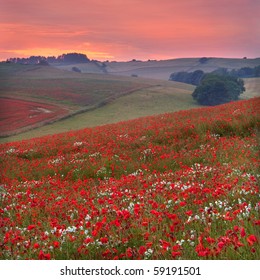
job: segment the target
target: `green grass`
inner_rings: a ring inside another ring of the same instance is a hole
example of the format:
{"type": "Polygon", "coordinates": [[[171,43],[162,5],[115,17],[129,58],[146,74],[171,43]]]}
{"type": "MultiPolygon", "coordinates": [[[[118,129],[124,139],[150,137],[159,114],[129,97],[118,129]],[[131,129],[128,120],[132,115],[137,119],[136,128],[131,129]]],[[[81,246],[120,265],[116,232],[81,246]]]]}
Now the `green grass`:
{"type": "Polygon", "coordinates": [[[87,127],[93,127],[106,124],[113,123],[145,116],[160,114],[167,112],[171,112],[198,107],[198,106],[192,98],[191,93],[192,86],[181,84],[179,84],[177,88],[175,83],[167,82],[163,82],[161,86],[152,86],[149,88],[138,90],[128,95],[116,99],[112,102],[104,106],[88,112],[73,116],[67,119],[26,132],[6,138],[1,139],[0,142],[6,142],[23,140],[50,134],[54,134],[67,131],[81,129],[87,127]]]}
{"type": "MultiPolygon", "coordinates": [[[[64,106],[75,112],[75,111],[88,108],[79,103],[73,103],[70,99],[66,99],[65,93],[69,93],[72,99],[74,94],[90,100],[88,106],[94,108],[93,110],[73,116],[67,119],[63,120],[13,136],[1,139],[0,143],[23,140],[41,136],[107,124],[152,115],[189,109],[199,107],[191,96],[195,86],[185,84],[153,79],[128,77],[102,74],[86,74],[64,71],[50,67],[43,67],[28,65],[4,64],[0,64],[0,96],[8,96],[25,99],[33,100],[37,99],[43,102],[64,106]],[[64,91],[64,99],[58,99],[52,94],[57,88],[61,95],[64,91]],[[97,105],[104,101],[104,106],[97,105]]],[[[248,99],[259,95],[260,90],[260,78],[252,78],[250,79],[245,79],[246,92],[241,95],[241,99],[248,99]]]]}
{"type": "MultiPolygon", "coordinates": [[[[107,65],[106,69],[108,72],[115,73],[122,75],[130,76],[132,74],[136,74],[140,77],[144,77],[155,78],[159,79],[168,80],[170,76],[173,72],[188,71],[202,70],[205,72],[211,72],[219,68],[238,69],[242,67],[254,67],[260,65],[260,58],[252,59],[217,58],[213,58],[209,59],[206,63],[202,64],[199,61],[200,58],[182,58],[178,59],[163,60],[153,61],[146,61],[140,62],[136,61],[124,62],[110,62],[105,64],[107,65]]],[[[79,68],[81,67],[79,64],[79,68]]]]}
{"type": "Polygon", "coordinates": [[[143,250],[153,249],[148,258],[155,259],[181,259],[256,260],[260,257],[259,234],[259,190],[258,186],[259,152],[255,136],[259,127],[259,98],[214,107],[190,110],[151,117],[47,137],[2,145],[0,161],[2,165],[3,183],[1,187],[3,210],[3,244],[0,259],[148,259],[143,250]]]}
{"type": "Polygon", "coordinates": [[[245,93],[241,95],[241,99],[246,99],[255,97],[259,97],[260,95],[260,77],[256,78],[251,78],[243,79],[245,84],[246,90],[246,92],[245,93]]]}
{"type": "Polygon", "coordinates": [[[7,97],[27,99],[28,100],[39,101],[64,105],[65,104],[76,106],[78,108],[82,108],[85,106],[94,105],[102,101],[107,98],[115,98],[133,90],[149,86],[154,83],[129,77],[120,77],[101,74],[83,74],[60,70],[50,67],[28,65],[2,64],[0,66],[0,97],[7,97]]]}
{"type": "Polygon", "coordinates": [[[122,121],[139,117],[192,108],[197,107],[190,95],[194,87],[186,84],[150,79],[101,74],[84,74],[64,71],[50,67],[44,67],[30,65],[0,64],[0,97],[10,97],[58,105],[69,109],[72,114],[80,110],[86,110],[87,112],[76,115],[64,120],[48,125],[14,136],[2,139],[1,142],[6,142],[26,139],[51,134],[122,121]]]}

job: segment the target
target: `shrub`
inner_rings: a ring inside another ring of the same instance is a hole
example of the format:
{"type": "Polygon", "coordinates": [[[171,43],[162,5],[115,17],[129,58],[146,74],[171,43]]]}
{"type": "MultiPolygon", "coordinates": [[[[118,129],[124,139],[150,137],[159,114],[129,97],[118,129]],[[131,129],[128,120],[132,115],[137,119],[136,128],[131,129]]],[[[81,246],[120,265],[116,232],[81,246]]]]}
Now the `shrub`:
{"type": "Polygon", "coordinates": [[[76,67],[72,67],[72,71],[76,72],[81,73],[81,70],[80,69],[76,67]]]}

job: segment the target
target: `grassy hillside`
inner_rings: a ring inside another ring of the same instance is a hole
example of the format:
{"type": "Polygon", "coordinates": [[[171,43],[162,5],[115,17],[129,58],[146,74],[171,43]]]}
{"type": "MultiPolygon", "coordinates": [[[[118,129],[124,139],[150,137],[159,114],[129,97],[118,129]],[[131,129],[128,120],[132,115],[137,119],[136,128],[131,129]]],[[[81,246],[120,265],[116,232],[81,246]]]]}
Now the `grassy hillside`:
{"type": "Polygon", "coordinates": [[[51,67],[8,64],[0,64],[0,70],[2,71],[0,89],[0,98],[5,97],[49,104],[59,106],[66,109],[70,118],[45,126],[41,124],[39,128],[0,140],[1,142],[25,139],[49,134],[53,134],[70,130],[116,122],[129,119],[155,114],[197,107],[190,95],[194,87],[189,85],[158,80],[100,74],[82,74],[59,70],[51,67]],[[70,116],[72,115],[81,112],[80,115],[70,116]]]}
{"type": "Polygon", "coordinates": [[[120,77],[98,74],[83,74],[60,70],[52,67],[33,65],[23,65],[0,63],[0,124],[1,128],[0,135],[3,136],[15,134],[55,121],[62,118],[67,117],[103,106],[119,97],[129,94],[137,90],[149,87],[154,86],[154,82],[126,77],[120,77]]]}
{"type": "MultiPolygon", "coordinates": [[[[152,86],[149,88],[138,90],[126,96],[123,96],[104,106],[88,112],[73,116],[68,119],[63,120],[17,135],[6,138],[0,139],[0,143],[15,141],[52,134],[90,127],[108,124],[136,118],[146,116],[189,109],[192,108],[200,107],[191,97],[194,87],[187,84],[170,82],[156,81],[157,85],[152,86]]],[[[241,95],[241,99],[247,99],[259,96],[260,88],[260,78],[255,78],[253,79],[245,79],[246,92],[241,95]]]]}
{"type": "Polygon", "coordinates": [[[219,259],[260,260],[259,173],[259,151],[256,137],[260,129],[260,97],[213,107],[195,109],[168,114],[147,117],[124,122],[29,140],[4,144],[0,145],[1,182],[0,191],[2,221],[0,235],[1,242],[0,259],[159,259],[219,259]]]}
{"type": "Polygon", "coordinates": [[[259,97],[260,95],[260,78],[250,78],[246,79],[243,79],[245,83],[246,92],[243,94],[241,96],[242,99],[246,99],[254,97],[259,97]]]}
{"type": "MultiPolygon", "coordinates": [[[[190,96],[195,87],[185,84],[145,78],[128,77],[105,74],[84,74],[71,72],[57,69],[50,67],[27,65],[10,64],[0,64],[0,97],[9,97],[32,101],[42,102],[51,105],[57,105],[67,110],[67,116],[79,111],[86,110],[87,112],[76,115],[58,122],[43,126],[40,123],[40,127],[11,137],[1,139],[0,142],[5,142],[25,139],[72,130],[118,122],[145,116],[199,107],[190,96]]],[[[253,78],[251,79],[245,79],[246,91],[240,98],[247,99],[259,95],[260,89],[260,78],[253,78]]],[[[185,59],[180,61],[184,63],[190,64],[190,59],[185,59]]],[[[131,62],[130,64],[136,65],[141,62],[131,62]]],[[[166,66],[170,61],[163,62],[166,66]]]]}
{"type": "MultiPolygon", "coordinates": [[[[243,59],[221,58],[211,58],[205,63],[200,63],[199,58],[183,58],[179,59],[143,61],[115,62],[107,62],[103,64],[107,67],[97,69],[97,65],[78,64],[73,66],[76,66],[84,72],[89,73],[98,71],[101,72],[106,71],[107,73],[127,76],[136,75],[140,77],[152,78],[157,79],[168,80],[171,74],[174,72],[187,71],[185,72],[194,71],[200,69],[206,72],[210,72],[218,68],[222,67],[230,69],[238,69],[244,67],[254,67],[260,65],[260,58],[252,59],[243,59]]],[[[57,66],[63,69],[71,70],[72,66],[70,65],[65,66],[57,66]]]]}
{"type": "Polygon", "coordinates": [[[191,86],[179,83],[172,86],[172,84],[167,85],[155,86],[139,90],[136,91],[130,94],[116,99],[112,102],[106,105],[96,109],[70,117],[70,118],[47,125],[16,135],[1,139],[0,142],[13,141],[32,138],[50,134],[54,134],[71,130],[80,129],[87,127],[92,127],[137,118],[139,117],[153,115],[168,112],[172,112],[186,109],[199,107],[193,99],[192,100],[191,93],[194,86],[191,86]]]}
{"type": "Polygon", "coordinates": [[[83,107],[96,105],[105,100],[111,98],[116,98],[127,93],[150,85],[149,83],[131,78],[110,76],[98,74],[83,74],[59,70],[53,67],[32,65],[19,65],[0,63],[0,77],[1,81],[0,86],[0,97],[18,98],[36,101],[54,103],[74,109],[78,109],[83,107]]]}
{"type": "Polygon", "coordinates": [[[119,74],[129,76],[135,74],[141,77],[157,78],[158,79],[168,80],[170,76],[173,72],[181,72],[179,71],[191,72],[197,70],[202,70],[205,72],[211,72],[216,69],[222,67],[230,69],[238,69],[242,67],[254,67],[260,65],[260,58],[254,59],[240,59],[218,58],[213,58],[209,59],[206,63],[200,63],[199,60],[201,58],[184,58],[182,59],[178,59],[157,61],[137,62],[134,61],[130,62],[120,62],[122,63],[115,62],[107,63],[107,71],[110,73],[119,74]]]}

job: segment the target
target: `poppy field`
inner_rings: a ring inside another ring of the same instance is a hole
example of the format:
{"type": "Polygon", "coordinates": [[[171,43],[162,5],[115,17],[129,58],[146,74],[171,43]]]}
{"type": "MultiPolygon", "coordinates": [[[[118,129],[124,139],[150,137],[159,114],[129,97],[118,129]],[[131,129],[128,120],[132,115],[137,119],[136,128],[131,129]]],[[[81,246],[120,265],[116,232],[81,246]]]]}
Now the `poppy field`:
{"type": "Polygon", "coordinates": [[[44,124],[58,119],[68,114],[68,110],[64,108],[57,106],[48,104],[40,103],[29,101],[16,99],[0,98],[0,128],[1,126],[0,136],[5,136],[35,127],[40,126],[44,124]]]}
{"type": "Polygon", "coordinates": [[[153,259],[260,259],[260,247],[259,144],[260,98],[254,98],[246,101],[239,101],[215,107],[195,109],[137,119],[119,123],[0,145],[1,180],[0,184],[1,206],[0,259],[96,259],[144,259],[148,260],[153,259]]]}

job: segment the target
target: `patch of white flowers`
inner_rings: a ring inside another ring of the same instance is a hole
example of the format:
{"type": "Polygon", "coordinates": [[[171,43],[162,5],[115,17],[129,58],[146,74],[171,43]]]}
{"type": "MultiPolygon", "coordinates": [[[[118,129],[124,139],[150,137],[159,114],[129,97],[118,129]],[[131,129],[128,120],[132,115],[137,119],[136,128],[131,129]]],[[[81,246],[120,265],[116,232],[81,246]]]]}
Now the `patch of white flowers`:
{"type": "Polygon", "coordinates": [[[85,142],[74,142],[73,147],[81,147],[84,143],[85,142]]]}
{"type": "Polygon", "coordinates": [[[10,149],[6,151],[6,154],[12,154],[17,152],[18,151],[14,148],[10,148],[10,149]]]}
{"type": "Polygon", "coordinates": [[[98,170],[96,174],[97,174],[97,176],[103,175],[107,175],[111,173],[111,171],[106,168],[108,167],[103,166],[105,167],[102,167],[98,170]]]}
{"type": "Polygon", "coordinates": [[[65,159],[63,156],[59,156],[58,158],[54,159],[48,161],[48,164],[57,165],[61,164],[65,159]]]}
{"type": "Polygon", "coordinates": [[[173,200],[172,202],[172,200],[168,200],[166,206],[167,209],[172,207],[173,200]]]}
{"type": "Polygon", "coordinates": [[[130,175],[134,176],[143,175],[143,171],[140,169],[137,170],[130,174],[130,175]]]}
{"type": "Polygon", "coordinates": [[[225,201],[217,200],[216,199],[215,204],[216,206],[221,209],[222,208],[226,207],[228,204],[228,202],[224,200],[225,201]]]}
{"type": "Polygon", "coordinates": [[[142,154],[141,157],[144,161],[145,160],[150,157],[154,155],[154,154],[151,149],[146,149],[140,154],[142,154]]]}
{"type": "Polygon", "coordinates": [[[252,207],[250,202],[245,208],[243,212],[243,210],[240,210],[240,213],[236,216],[240,219],[248,218],[250,215],[250,214],[252,207]]]}
{"type": "Polygon", "coordinates": [[[132,202],[131,201],[127,209],[131,214],[133,214],[134,206],[135,204],[132,202]]]}
{"type": "Polygon", "coordinates": [[[101,157],[101,153],[100,152],[96,152],[94,153],[89,155],[90,159],[92,157],[96,158],[101,157]]]}
{"type": "Polygon", "coordinates": [[[149,259],[152,255],[153,254],[153,250],[150,248],[148,249],[146,249],[148,250],[144,252],[145,259],[149,259]]]}

